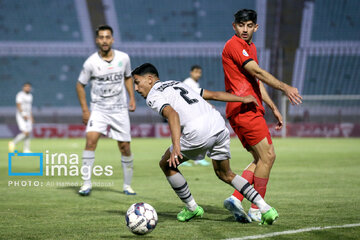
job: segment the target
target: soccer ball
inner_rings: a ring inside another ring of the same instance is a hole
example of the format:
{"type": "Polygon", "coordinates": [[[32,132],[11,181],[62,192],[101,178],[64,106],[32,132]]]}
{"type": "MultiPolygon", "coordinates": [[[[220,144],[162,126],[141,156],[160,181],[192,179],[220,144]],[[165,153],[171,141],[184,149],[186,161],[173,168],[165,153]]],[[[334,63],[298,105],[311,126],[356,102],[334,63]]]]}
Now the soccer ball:
{"type": "Polygon", "coordinates": [[[142,203],[135,203],[130,206],[125,216],[127,226],[132,233],[139,235],[143,235],[149,233],[154,230],[157,224],[158,218],[157,214],[154,208],[150,205],[146,203],[140,202],[142,203]]]}

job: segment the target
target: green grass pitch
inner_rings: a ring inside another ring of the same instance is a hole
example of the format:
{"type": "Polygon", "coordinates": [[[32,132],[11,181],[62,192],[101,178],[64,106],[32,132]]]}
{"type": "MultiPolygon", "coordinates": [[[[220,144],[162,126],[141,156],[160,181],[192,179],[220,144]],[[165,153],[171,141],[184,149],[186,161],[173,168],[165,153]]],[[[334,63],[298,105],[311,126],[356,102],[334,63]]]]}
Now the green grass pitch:
{"type": "MultiPolygon", "coordinates": [[[[273,226],[259,226],[255,223],[241,224],[234,221],[232,216],[223,207],[223,200],[233,192],[232,187],[218,180],[211,167],[180,167],[198,204],[204,208],[205,213],[203,218],[180,224],[176,219],[176,215],[181,209],[183,205],[170,187],[158,165],[158,161],[170,143],[170,139],[133,139],[132,150],[134,157],[134,174],[132,187],[138,192],[137,196],[127,196],[122,193],[122,173],[119,153],[115,141],[108,139],[101,139],[97,148],[95,165],[111,165],[114,169],[113,175],[94,177],[93,181],[109,186],[94,187],[90,197],[82,197],[77,194],[78,187],[70,185],[82,182],[79,177],[69,176],[8,176],[7,140],[0,140],[0,170],[1,174],[0,189],[0,239],[158,239],[218,239],[235,238],[305,228],[360,223],[360,139],[274,139],[277,158],[272,171],[265,200],[279,211],[280,217],[273,226]],[[126,227],[124,215],[129,206],[133,203],[142,201],[151,204],[157,211],[159,219],[156,229],[148,235],[142,236],[133,235],[126,227]],[[9,186],[10,181],[40,182],[44,186],[9,186]]],[[[32,144],[32,152],[44,152],[49,149],[49,153],[81,154],[85,139],[33,139],[32,144]]],[[[275,237],[270,239],[360,239],[360,227],[331,229],[275,237]]],[[[240,174],[250,161],[250,156],[242,147],[240,142],[235,138],[231,140],[232,170],[240,174]]],[[[250,204],[244,200],[246,209],[250,204]]]]}

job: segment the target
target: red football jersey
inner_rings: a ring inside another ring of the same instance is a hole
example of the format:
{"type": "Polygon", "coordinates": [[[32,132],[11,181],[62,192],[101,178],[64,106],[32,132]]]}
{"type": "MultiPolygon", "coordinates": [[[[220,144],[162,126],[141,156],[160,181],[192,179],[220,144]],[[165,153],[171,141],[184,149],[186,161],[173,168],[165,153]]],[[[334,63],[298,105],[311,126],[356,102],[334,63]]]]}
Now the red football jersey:
{"type": "Polygon", "coordinates": [[[251,111],[261,111],[263,115],[265,111],[262,103],[262,99],[258,80],[250,75],[244,68],[247,62],[254,60],[258,63],[256,47],[254,43],[248,44],[238,36],[234,35],[225,45],[222,54],[222,61],[225,79],[225,90],[230,93],[243,97],[249,95],[255,96],[259,105],[257,108],[254,104],[243,104],[240,102],[228,102],[226,106],[226,117],[228,118],[235,114],[251,111]]]}

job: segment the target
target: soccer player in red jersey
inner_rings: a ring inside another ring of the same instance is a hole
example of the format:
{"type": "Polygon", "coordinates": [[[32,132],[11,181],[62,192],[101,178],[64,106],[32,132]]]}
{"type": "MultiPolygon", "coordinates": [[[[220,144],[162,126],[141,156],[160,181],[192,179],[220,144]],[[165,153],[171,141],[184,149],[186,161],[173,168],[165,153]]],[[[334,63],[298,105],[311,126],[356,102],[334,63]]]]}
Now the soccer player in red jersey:
{"type": "MultiPolygon", "coordinates": [[[[252,95],[257,99],[258,105],[243,104],[239,102],[228,102],[226,108],[226,116],[229,121],[231,126],[244,146],[252,155],[254,159],[243,172],[242,176],[250,182],[263,198],[265,195],[268,181],[271,169],[276,157],[270,134],[264,116],[265,111],[261,101],[264,101],[273,112],[274,116],[278,121],[276,129],[281,129],[282,125],[282,116],[266,91],[263,83],[282,91],[289,99],[292,104],[300,104],[302,99],[297,89],[282,82],[277,79],[272,75],[259,67],[258,62],[256,48],[252,41],[253,33],[258,30],[257,18],[257,14],[254,10],[242,9],[237,12],[234,16],[233,28],[236,34],[225,44],[222,54],[222,60],[225,78],[225,87],[227,92],[240,96],[252,95]]],[[[255,205],[252,205],[247,215],[241,204],[244,197],[236,190],[232,195],[224,201],[224,205],[234,216],[237,221],[244,222],[261,221],[261,214],[255,205]]]]}

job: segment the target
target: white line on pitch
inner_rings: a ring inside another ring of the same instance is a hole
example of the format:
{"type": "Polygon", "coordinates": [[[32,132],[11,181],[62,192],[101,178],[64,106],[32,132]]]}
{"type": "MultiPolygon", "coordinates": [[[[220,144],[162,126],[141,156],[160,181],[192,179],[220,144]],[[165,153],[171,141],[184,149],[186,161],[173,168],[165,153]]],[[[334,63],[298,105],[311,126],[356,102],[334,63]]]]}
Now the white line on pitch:
{"type": "Polygon", "coordinates": [[[350,224],[334,226],[317,227],[305,228],[301,229],[284,231],[280,232],[276,232],[265,234],[259,235],[247,236],[238,238],[234,238],[224,239],[227,240],[241,240],[258,239],[262,238],[271,237],[282,235],[294,234],[298,233],[314,231],[322,230],[339,228],[343,228],[360,227],[360,223],[356,223],[354,224],[350,224]]]}

